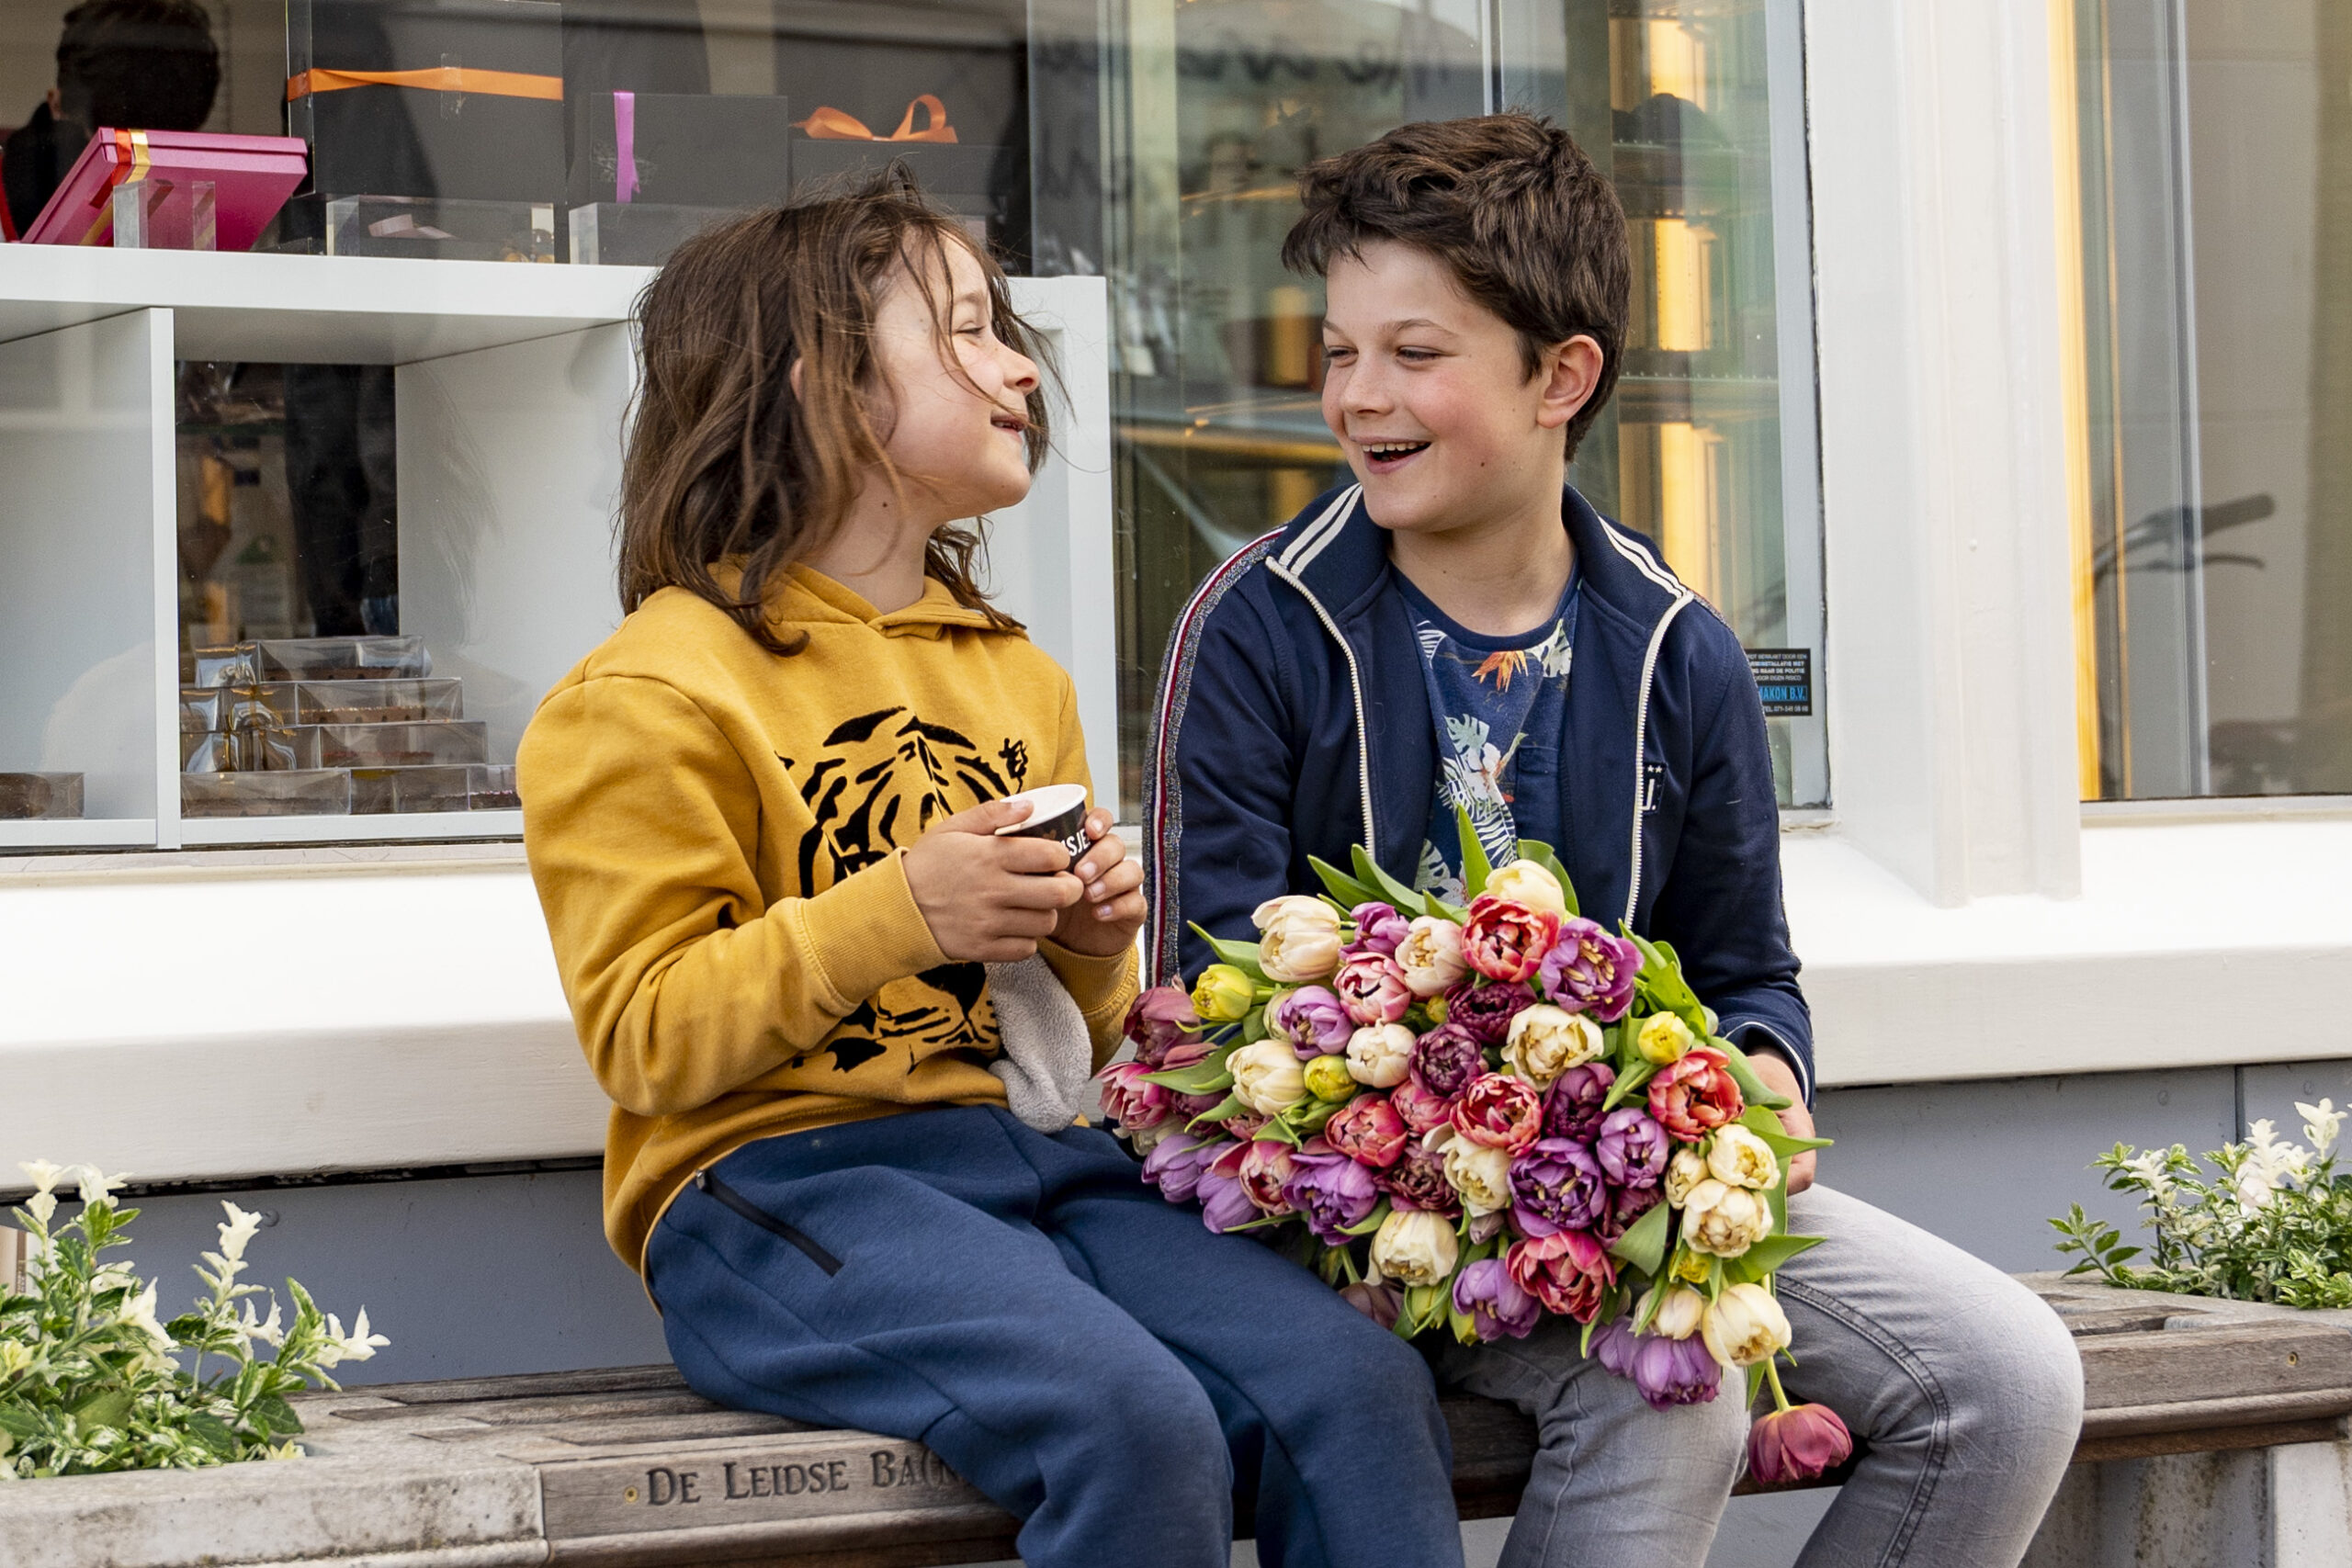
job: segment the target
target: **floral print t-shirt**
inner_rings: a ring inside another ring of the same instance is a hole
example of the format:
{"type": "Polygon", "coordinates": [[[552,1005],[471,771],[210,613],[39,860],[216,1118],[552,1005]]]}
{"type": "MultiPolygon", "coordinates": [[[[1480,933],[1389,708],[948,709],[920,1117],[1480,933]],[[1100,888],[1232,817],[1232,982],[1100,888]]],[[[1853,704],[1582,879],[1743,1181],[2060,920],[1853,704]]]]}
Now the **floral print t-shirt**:
{"type": "Polygon", "coordinates": [[[1396,578],[1414,622],[1436,734],[1439,770],[1414,886],[1457,904],[1463,894],[1457,807],[1465,811],[1491,864],[1513,859],[1521,829],[1540,840],[1556,834],[1561,810],[1559,783],[1579,577],[1573,572],[1555,615],[1530,632],[1504,637],[1482,636],[1456,624],[1399,573],[1396,578]]]}

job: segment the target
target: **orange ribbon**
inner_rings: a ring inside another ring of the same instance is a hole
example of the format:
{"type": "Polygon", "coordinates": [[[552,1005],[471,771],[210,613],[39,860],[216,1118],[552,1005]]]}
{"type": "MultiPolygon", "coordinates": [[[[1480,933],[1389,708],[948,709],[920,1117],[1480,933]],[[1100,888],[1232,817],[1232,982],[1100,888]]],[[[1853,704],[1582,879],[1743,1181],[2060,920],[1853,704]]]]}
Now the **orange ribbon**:
{"type": "Polygon", "coordinates": [[[373,85],[410,87],[444,92],[560,101],[563,96],[563,80],[558,76],[447,66],[407,71],[352,72],[311,68],[287,80],[286,98],[289,103],[309,96],[373,85]]]}
{"type": "Polygon", "coordinates": [[[857,118],[831,107],[818,107],[807,119],[793,124],[814,140],[886,141],[897,142],[956,143],[959,136],[950,123],[943,101],[935,95],[922,94],[911,100],[896,130],[888,138],[879,137],[857,118]],[[918,108],[925,111],[926,126],[920,130],[913,126],[918,108]]]}
{"type": "Polygon", "coordinates": [[[115,188],[132,180],[143,179],[151,165],[151,153],[146,131],[114,130],[111,133],[119,156],[108,178],[97,190],[88,203],[99,212],[79,243],[85,246],[96,245],[102,236],[109,235],[113,220],[112,194],[115,188]]]}

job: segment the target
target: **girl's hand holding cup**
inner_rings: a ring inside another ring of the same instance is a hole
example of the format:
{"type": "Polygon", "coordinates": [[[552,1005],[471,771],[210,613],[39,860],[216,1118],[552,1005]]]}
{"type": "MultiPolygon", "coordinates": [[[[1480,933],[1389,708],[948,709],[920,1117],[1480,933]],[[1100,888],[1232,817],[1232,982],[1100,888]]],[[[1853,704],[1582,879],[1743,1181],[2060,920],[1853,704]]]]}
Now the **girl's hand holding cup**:
{"type": "Polygon", "coordinates": [[[960,961],[1009,962],[1028,956],[1047,938],[1077,953],[1113,957],[1132,944],[1143,920],[1142,868],[1128,857],[1106,810],[1087,811],[1080,785],[1053,785],[983,804],[937,824],[907,852],[905,869],[910,891],[944,954],[960,961]]]}

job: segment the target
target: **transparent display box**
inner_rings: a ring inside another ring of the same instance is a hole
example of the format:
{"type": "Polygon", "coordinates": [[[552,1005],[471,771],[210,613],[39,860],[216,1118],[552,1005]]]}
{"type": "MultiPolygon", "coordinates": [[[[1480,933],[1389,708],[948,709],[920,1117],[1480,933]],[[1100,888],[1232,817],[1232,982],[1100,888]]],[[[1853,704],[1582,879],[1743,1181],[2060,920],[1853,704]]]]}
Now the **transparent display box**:
{"type": "Polygon", "coordinates": [[[0,773],[0,820],[79,820],[84,815],[85,783],[83,774],[68,773],[0,773]]]}
{"type": "Polygon", "coordinates": [[[466,811],[471,809],[470,769],[464,765],[375,768],[356,768],[352,770],[354,814],[426,813],[466,811]]]}
{"type": "Polygon", "coordinates": [[[539,263],[556,261],[553,203],[368,196],[329,197],[324,203],[324,249],[327,254],[539,263]]]}
{"type": "Polygon", "coordinates": [[[268,747],[265,765],[272,769],[390,768],[487,762],[489,757],[487,726],[478,720],[434,723],[311,726],[281,730],[251,731],[268,747]]]}
{"type": "Polygon", "coordinates": [[[226,730],[232,728],[232,689],[224,687],[183,686],[180,693],[179,708],[179,728],[184,735],[226,730]]]}
{"type": "Polygon", "coordinates": [[[514,769],[512,765],[485,764],[468,768],[469,806],[473,810],[512,810],[520,808],[514,769]]]}
{"type": "Polygon", "coordinates": [[[261,682],[293,680],[312,682],[422,679],[431,673],[431,658],[424,638],[413,636],[269,639],[256,644],[254,666],[261,682]]]}
{"type": "Polygon", "coordinates": [[[209,180],[169,180],[150,178],[128,181],[115,187],[111,197],[113,245],[128,249],[164,249],[209,252],[217,249],[216,184],[209,180]]]}
{"type": "Polygon", "coordinates": [[[703,230],[737,215],[742,209],[656,204],[599,202],[568,210],[570,262],[585,265],[661,265],[673,249],[703,230]]]}
{"type": "Polygon", "coordinates": [[[183,775],[180,784],[182,816],[192,818],[222,818],[349,815],[352,809],[352,774],[345,769],[307,771],[244,772],[183,775]]]}
{"type": "Polygon", "coordinates": [[[463,683],[454,678],[277,682],[230,689],[220,706],[227,722],[207,728],[259,727],[265,728],[457,720],[463,716],[463,683]]]}

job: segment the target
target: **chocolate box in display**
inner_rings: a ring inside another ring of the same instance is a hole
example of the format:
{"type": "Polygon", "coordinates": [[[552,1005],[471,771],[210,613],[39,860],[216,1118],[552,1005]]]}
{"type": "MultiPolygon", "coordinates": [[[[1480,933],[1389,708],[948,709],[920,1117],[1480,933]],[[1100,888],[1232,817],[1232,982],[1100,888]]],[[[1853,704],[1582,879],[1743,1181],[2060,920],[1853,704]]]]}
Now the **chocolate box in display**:
{"type": "Polygon", "coordinates": [[[552,209],[563,199],[565,169],[561,6],[545,0],[288,0],[288,127],[311,146],[311,170],[301,224],[319,226],[329,253],[552,260],[552,209]]]}
{"type": "Polygon", "coordinates": [[[133,184],[153,192],[201,185],[211,186],[212,244],[185,246],[240,252],[249,249],[305,175],[305,148],[296,138],[103,128],[93,137],[23,237],[27,243],[107,246],[116,243],[114,196],[118,189],[133,184]]]}
{"type": "Polygon", "coordinates": [[[927,195],[948,209],[979,223],[1003,218],[994,192],[994,175],[1007,150],[994,145],[964,143],[940,97],[926,92],[910,100],[894,130],[879,131],[838,108],[821,105],[798,122],[791,153],[793,180],[803,197],[883,169],[894,159],[903,160],[927,195]]]}
{"type": "Polygon", "coordinates": [[[0,772],[0,820],[80,819],[84,815],[85,775],[78,773],[44,773],[0,772]]]}
{"type": "Polygon", "coordinates": [[[431,659],[420,637],[381,637],[267,640],[196,650],[184,658],[181,702],[183,815],[192,818],[404,814],[514,808],[513,767],[491,762],[485,725],[464,719],[461,682],[430,677],[431,659]]]}
{"type": "Polygon", "coordinates": [[[582,265],[658,265],[684,239],[729,213],[786,202],[791,196],[793,132],[788,101],[782,96],[615,92],[591,95],[575,135],[569,175],[571,260],[582,265]]]}

